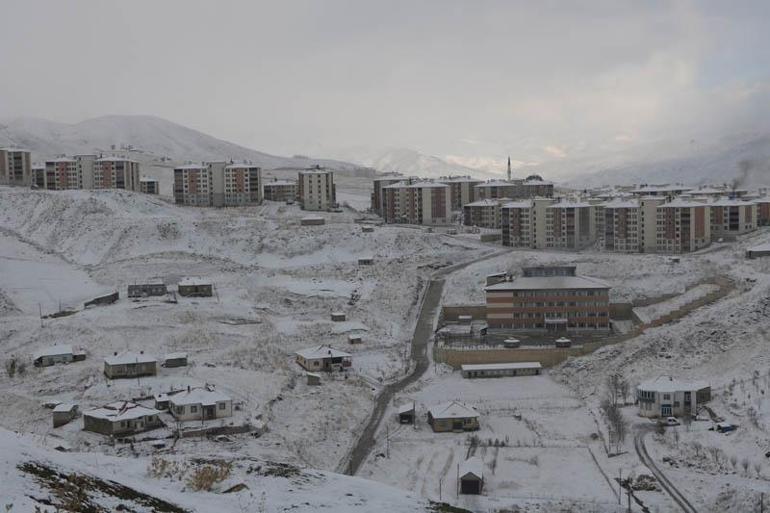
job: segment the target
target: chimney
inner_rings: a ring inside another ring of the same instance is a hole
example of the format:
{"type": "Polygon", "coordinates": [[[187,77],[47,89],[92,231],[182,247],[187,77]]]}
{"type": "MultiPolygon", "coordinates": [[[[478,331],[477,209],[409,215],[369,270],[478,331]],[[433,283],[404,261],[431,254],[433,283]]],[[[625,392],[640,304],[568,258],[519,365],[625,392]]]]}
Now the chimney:
{"type": "Polygon", "coordinates": [[[119,353],[115,352],[113,354],[114,356],[118,356],[116,355],[119,353]]]}
{"type": "Polygon", "coordinates": [[[140,350],[140,354],[144,354],[144,351],[142,350],[140,350]]]}

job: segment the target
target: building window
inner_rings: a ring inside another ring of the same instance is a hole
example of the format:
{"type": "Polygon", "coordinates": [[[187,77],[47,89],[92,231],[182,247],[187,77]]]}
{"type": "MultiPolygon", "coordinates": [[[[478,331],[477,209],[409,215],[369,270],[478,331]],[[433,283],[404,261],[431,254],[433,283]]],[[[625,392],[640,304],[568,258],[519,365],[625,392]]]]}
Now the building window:
{"type": "Polygon", "coordinates": [[[219,409],[221,410],[225,410],[226,408],[226,403],[222,402],[224,403],[219,403],[219,409]]]}
{"type": "Polygon", "coordinates": [[[197,413],[198,409],[197,405],[191,405],[190,408],[190,412],[193,413],[197,413]]]}
{"type": "Polygon", "coordinates": [[[175,409],[175,413],[178,414],[184,414],[184,406],[176,406],[175,409]]]}

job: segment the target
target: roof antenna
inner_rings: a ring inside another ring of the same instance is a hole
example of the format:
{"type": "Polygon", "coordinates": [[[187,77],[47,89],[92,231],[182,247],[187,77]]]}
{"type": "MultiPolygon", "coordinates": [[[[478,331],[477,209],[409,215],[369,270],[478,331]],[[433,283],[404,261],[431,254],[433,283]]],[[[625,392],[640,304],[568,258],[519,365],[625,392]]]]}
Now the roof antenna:
{"type": "Polygon", "coordinates": [[[508,156],[507,167],[507,180],[510,181],[511,181],[511,161],[510,156],[508,156]]]}

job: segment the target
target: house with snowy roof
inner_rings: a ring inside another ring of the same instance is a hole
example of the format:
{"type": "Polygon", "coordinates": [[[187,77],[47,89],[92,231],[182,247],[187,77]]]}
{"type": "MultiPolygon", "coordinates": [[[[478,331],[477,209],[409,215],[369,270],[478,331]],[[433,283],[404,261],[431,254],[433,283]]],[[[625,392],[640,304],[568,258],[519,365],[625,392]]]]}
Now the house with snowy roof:
{"type": "Polygon", "coordinates": [[[465,431],[479,430],[479,413],[474,409],[456,401],[451,401],[431,407],[428,412],[428,422],[434,432],[465,431]]]}
{"type": "Polygon", "coordinates": [[[711,386],[705,381],[695,381],[691,382],[677,379],[670,376],[660,376],[660,377],[642,382],[636,387],[636,396],[639,409],[639,415],[645,417],[694,416],[697,412],[698,407],[711,400],[711,386]]]}
{"type": "Polygon", "coordinates": [[[179,421],[202,420],[210,420],[220,418],[229,417],[233,415],[232,399],[228,396],[215,390],[210,386],[204,387],[195,387],[169,394],[168,403],[169,411],[174,418],[179,421]]]}
{"type": "Polygon", "coordinates": [[[104,373],[109,379],[128,378],[133,378],[145,376],[153,376],[157,374],[157,361],[155,357],[144,354],[144,351],[136,352],[127,351],[120,353],[116,352],[104,360],[104,373]]]}
{"type": "Polygon", "coordinates": [[[117,401],[98,408],[88,410],[83,413],[84,425],[84,430],[90,431],[106,435],[130,435],[158,428],[164,425],[159,416],[161,412],[129,401],[117,401]]]}
{"type": "Polygon", "coordinates": [[[303,349],[295,353],[297,363],[306,370],[311,372],[322,371],[330,372],[333,371],[339,371],[352,366],[352,355],[348,353],[334,348],[329,345],[320,345],[320,346],[303,349]]]}

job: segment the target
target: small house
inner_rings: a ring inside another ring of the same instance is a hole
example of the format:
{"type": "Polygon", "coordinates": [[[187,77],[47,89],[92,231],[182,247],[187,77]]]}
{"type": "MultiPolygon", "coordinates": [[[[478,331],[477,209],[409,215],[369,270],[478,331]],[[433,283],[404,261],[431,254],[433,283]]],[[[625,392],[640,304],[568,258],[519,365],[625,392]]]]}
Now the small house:
{"type": "Polygon", "coordinates": [[[300,224],[303,226],[316,226],[325,224],[325,218],[318,216],[306,216],[301,219],[300,224]]]}
{"type": "Polygon", "coordinates": [[[434,432],[447,432],[452,431],[457,432],[478,430],[480,426],[479,421],[479,415],[476,410],[455,401],[440,404],[429,409],[428,416],[428,422],[432,427],[434,432]]]}
{"type": "Polygon", "coordinates": [[[226,395],[214,390],[211,386],[191,388],[168,395],[168,410],[177,421],[203,420],[209,420],[233,416],[233,408],[232,399],[226,395]]]}
{"type": "Polygon", "coordinates": [[[479,457],[475,456],[466,460],[459,465],[459,492],[462,494],[471,494],[478,495],[482,493],[484,481],[483,476],[483,462],[479,457]]]}
{"type": "MultiPolygon", "coordinates": [[[[75,361],[75,354],[70,345],[55,345],[39,351],[33,354],[33,364],[37,367],[43,367],[52,366],[58,364],[65,364],[75,361]]],[[[85,356],[83,353],[83,360],[85,356]]]]}
{"type": "Polygon", "coordinates": [[[157,374],[157,361],[153,356],[146,355],[141,350],[139,353],[131,352],[116,353],[104,359],[104,373],[109,379],[128,378],[133,378],[145,376],[153,376],[157,374]]]}
{"type": "Polygon", "coordinates": [[[365,233],[370,233],[374,232],[374,227],[370,225],[366,225],[362,226],[362,232],[365,233]]]}
{"type": "Polygon", "coordinates": [[[526,376],[539,375],[543,369],[539,362],[516,362],[514,363],[484,364],[465,364],[461,365],[461,371],[464,378],[485,378],[526,376]]]}
{"type": "Polygon", "coordinates": [[[415,420],[415,403],[411,402],[398,407],[397,413],[400,424],[414,424],[415,420]]]}
{"type": "Polygon", "coordinates": [[[362,336],[359,334],[349,334],[348,337],[348,342],[351,344],[361,344],[363,341],[362,336]]]}
{"type": "Polygon", "coordinates": [[[178,285],[178,294],[185,297],[211,297],[213,294],[213,286],[211,282],[200,278],[194,278],[188,277],[181,280],[178,285]]]}
{"type": "Polygon", "coordinates": [[[52,409],[53,427],[55,428],[66,424],[78,416],[78,405],[73,403],[60,403],[52,409]]]}
{"type": "Polygon", "coordinates": [[[367,257],[369,256],[365,257],[358,258],[358,264],[359,266],[372,265],[374,264],[374,258],[372,257],[367,257]]]}
{"type": "Polygon", "coordinates": [[[188,357],[187,353],[180,352],[166,354],[162,366],[166,368],[183,367],[188,365],[188,357]]]}
{"type": "Polygon", "coordinates": [[[296,362],[307,371],[324,371],[328,372],[335,371],[339,371],[352,366],[352,355],[343,351],[335,349],[328,345],[320,345],[322,346],[304,349],[296,352],[296,362]]]}
{"type": "Polygon", "coordinates": [[[163,296],[167,294],[167,288],[162,280],[153,280],[146,283],[129,285],[128,286],[127,296],[130,298],[140,298],[154,296],[163,296]]]}
{"type": "Polygon", "coordinates": [[[572,341],[569,339],[565,337],[561,337],[555,340],[555,347],[558,348],[570,348],[572,345],[572,341]]]}
{"type": "Polygon", "coordinates": [[[320,386],[321,384],[321,375],[317,373],[308,372],[306,373],[307,381],[307,385],[312,386],[320,386]]]}
{"type": "Polygon", "coordinates": [[[160,411],[127,401],[117,401],[98,408],[83,412],[84,430],[90,431],[106,435],[130,435],[158,428],[164,425],[159,416],[160,411]]]}
{"type": "Polygon", "coordinates": [[[335,322],[342,322],[346,321],[346,314],[343,312],[332,312],[331,315],[331,320],[335,322]]]}
{"type": "Polygon", "coordinates": [[[661,376],[655,379],[642,382],[637,386],[636,395],[640,416],[653,418],[658,417],[680,416],[684,415],[693,416],[697,414],[698,407],[711,400],[711,388],[708,383],[699,381],[693,382],[681,381],[670,376],[661,376]]]}

